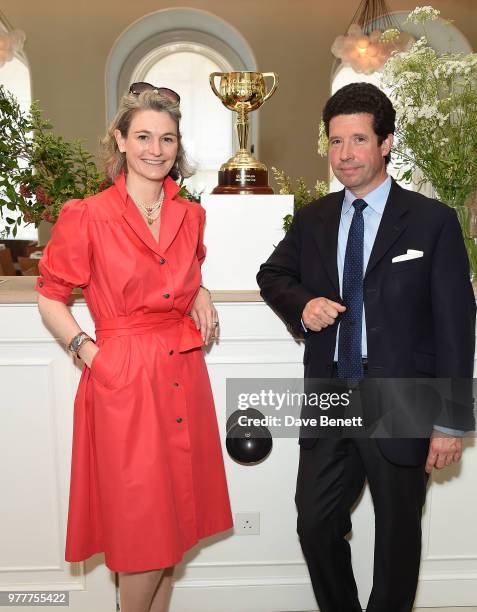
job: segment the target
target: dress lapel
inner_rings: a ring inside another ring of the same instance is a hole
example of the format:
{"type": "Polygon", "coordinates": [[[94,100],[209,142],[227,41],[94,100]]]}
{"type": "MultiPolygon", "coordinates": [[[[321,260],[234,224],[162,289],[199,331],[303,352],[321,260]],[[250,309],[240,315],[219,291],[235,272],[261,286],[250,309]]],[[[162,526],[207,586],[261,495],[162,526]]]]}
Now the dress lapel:
{"type": "Polygon", "coordinates": [[[159,242],[155,239],[145,220],[134,202],[129,196],[127,192],[125,180],[125,174],[120,174],[115,181],[115,185],[125,205],[122,214],[124,219],[142,242],[158,255],[163,255],[174,239],[182,223],[186,210],[185,204],[175,199],[176,196],[180,189],[173,179],[167,177],[164,181],[165,196],[161,214],[161,224],[159,236],[159,242]]]}
{"type": "Polygon", "coordinates": [[[159,247],[162,253],[165,253],[175,238],[182,224],[187,208],[186,204],[175,198],[180,189],[178,185],[171,179],[167,179],[164,183],[166,191],[166,197],[161,215],[161,225],[159,235],[159,247]]]}
{"type": "Polygon", "coordinates": [[[409,206],[406,201],[405,191],[392,178],[392,185],[389,195],[378,230],[364,277],[365,278],[384,256],[406,228],[408,222],[405,217],[409,211],[409,206]]]}

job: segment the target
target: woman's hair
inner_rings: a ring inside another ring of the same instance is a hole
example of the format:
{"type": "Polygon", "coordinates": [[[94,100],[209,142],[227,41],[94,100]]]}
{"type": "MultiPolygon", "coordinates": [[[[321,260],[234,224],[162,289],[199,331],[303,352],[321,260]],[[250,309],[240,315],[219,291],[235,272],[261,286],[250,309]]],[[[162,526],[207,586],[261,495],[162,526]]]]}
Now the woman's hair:
{"type": "Polygon", "coordinates": [[[181,116],[179,105],[167,97],[152,90],[147,90],[138,95],[129,93],[124,95],[121,99],[117,113],[110,125],[104,138],[100,141],[101,147],[100,154],[101,162],[108,177],[113,181],[123,171],[127,172],[127,166],[126,155],[119,150],[114,134],[115,130],[119,130],[124,138],[126,138],[133,118],[137,112],[145,110],[154,110],[158,112],[166,112],[175,123],[177,127],[178,149],[175,162],[169,174],[173,179],[186,178],[193,174],[194,170],[188,160],[183,146],[179,127],[181,116]]]}

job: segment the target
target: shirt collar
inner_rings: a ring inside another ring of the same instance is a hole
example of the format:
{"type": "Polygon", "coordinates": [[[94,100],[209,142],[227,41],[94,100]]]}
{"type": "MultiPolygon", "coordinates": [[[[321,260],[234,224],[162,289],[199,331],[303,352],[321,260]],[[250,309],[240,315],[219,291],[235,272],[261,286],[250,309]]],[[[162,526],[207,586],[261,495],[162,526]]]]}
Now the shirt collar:
{"type": "MultiPolygon", "coordinates": [[[[379,186],[369,193],[363,198],[369,207],[378,214],[382,215],[389,195],[392,183],[391,177],[388,174],[386,178],[379,186]]],[[[358,198],[349,190],[345,188],[345,194],[342,209],[342,215],[348,213],[352,207],[353,202],[358,198]]]]}

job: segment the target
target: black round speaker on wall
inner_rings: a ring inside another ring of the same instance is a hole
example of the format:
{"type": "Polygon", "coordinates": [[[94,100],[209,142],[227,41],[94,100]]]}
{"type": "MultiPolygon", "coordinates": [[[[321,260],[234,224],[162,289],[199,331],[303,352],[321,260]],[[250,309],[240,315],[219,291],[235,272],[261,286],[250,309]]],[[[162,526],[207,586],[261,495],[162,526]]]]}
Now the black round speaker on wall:
{"type": "Polygon", "coordinates": [[[250,422],[251,419],[263,419],[264,415],[259,411],[253,408],[249,408],[245,410],[237,410],[231,415],[227,421],[227,426],[226,447],[230,457],[239,463],[248,465],[258,463],[264,460],[270,453],[273,445],[271,433],[267,427],[263,425],[257,425],[250,422]]]}

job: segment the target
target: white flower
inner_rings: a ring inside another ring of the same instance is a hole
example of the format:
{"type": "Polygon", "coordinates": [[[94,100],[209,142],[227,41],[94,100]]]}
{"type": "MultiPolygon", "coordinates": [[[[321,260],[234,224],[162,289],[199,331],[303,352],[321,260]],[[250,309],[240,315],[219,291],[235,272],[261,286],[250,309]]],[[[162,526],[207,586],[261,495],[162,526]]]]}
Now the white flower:
{"type": "Polygon", "coordinates": [[[384,43],[392,42],[398,39],[400,35],[400,31],[396,28],[390,28],[386,30],[380,35],[379,42],[384,43]]]}
{"type": "Polygon", "coordinates": [[[318,144],[317,149],[318,154],[322,157],[326,157],[328,153],[328,138],[326,134],[325,124],[321,119],[319,126],[318,144]]]}
{"type": "Polygon", "coordinates": [[[440,14],[440,10],[436,9],[429,5],[425,6],[417,7],[409,14],[406,20],[406,23],[415,23],[413,24],[423,23],[427,21],[431,21],[439,19],[440,14]]]}
{"type": "MultiPolygon", "coordinates": [[[[477,106],[477,53],[468,54],[448,52],[440,53],[431,47],[423,36],[408,50],[392,55],[384,65],[382,84],[388,87],[396,113],[396,136],[394,149],[398,165],[402,169],[407,165],[421,170],[424,179],[432,183],[443,200],[456,205],[463,203],[468,194],[477,188],[477,106]]],[[[417,23],[437,19],[440,13],[431,7],[418,7],[410,15],[408,20],[417,23]]]]}

